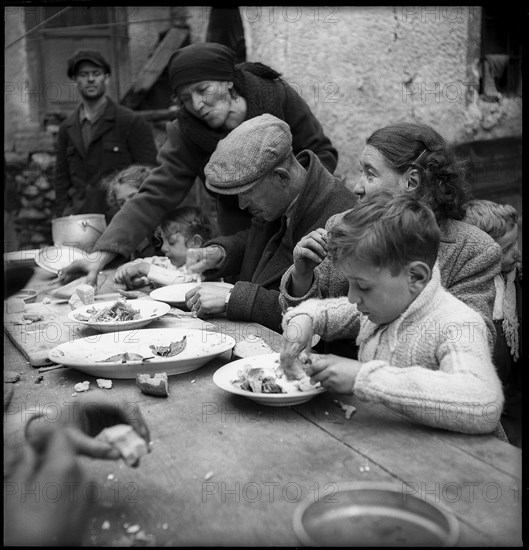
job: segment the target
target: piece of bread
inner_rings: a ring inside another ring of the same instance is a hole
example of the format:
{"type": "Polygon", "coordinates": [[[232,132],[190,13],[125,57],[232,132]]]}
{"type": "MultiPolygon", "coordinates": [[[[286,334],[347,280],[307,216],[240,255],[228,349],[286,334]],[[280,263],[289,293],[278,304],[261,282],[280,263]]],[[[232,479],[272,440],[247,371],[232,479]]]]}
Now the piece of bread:
{"type": "Polygon", "coordinates": [[[144,394],[158,396],[167,397],[169,393],[168,380],[168,376],[164,371],[163,373],[147,374],[136,374],[136,384],[144,394]]]}
{"type": "Polygon", "coordinates": [[[89,305],[94,303],[94,289],[91,285],[85,284],[80,284],[75,289],[75,294],[80,298],[84,305],[89,305]]]}
{"type": "Polygon", "coordinates": [[[233,356],[240,358],[244,358],[252,356],[274,353],[274,351],[265,340],[257,336],[249,336],[235,345],[233,349],[233,356]]]}
{"type": "Polygon", "coordinates": [[[148,448],[144,439],[128,424],[119,424],[104,429],[95,437],[97,439],[108,442],[117,448],[123,458],[129,466],[136,466],[140,458],[148,453],[148,448]]]}

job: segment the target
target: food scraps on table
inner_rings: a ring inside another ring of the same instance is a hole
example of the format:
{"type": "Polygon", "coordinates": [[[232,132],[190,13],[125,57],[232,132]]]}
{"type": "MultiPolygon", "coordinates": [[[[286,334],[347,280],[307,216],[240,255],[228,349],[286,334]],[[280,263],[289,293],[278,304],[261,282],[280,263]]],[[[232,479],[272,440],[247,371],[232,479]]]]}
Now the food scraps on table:
{"type": "Polygon", "coordinates": [[[163,372],[162,373],[148,374],[144,374],[138,373],[136,376],[136,384],[144,394],[158,396],[167,397],[169,393],[168,381],[168,377],[167,373],[163,372]]]}
{"type": "Polygon", "coordinates": [[[185,335],[181,341],[171,342],[169,346],[165,346],[161,345],[160,346],[150,345],[150,349],[157,355],[164,357],[171,357],[175,356],[180,353],[185,349],[186,345],[186,337],[185,335]]]}
{"type": "Polygon", "coordinates": [[[141,315],[140,311],[133,308],[124,300],[120,299],[110,306],[99,309],[93,307],[86,310],[86,314],[78,313],[73,316],[80,321],[93,323],[96,322],[121,322],[141,319],[141,315]]]}
{"type": "Polygon", "coordinates": [[[109,443],[116,447],[127,464],[134,467],[138,465],[140,458],[148,453],[148,448],[144,439],[128,424],[119,424],[106,428],[99,433],[95,438],[109,443]]]}
{"type": "Polygon", "coordinates": [[[75,392],[83,392],[88,391],[90,386],[90,382],[88,381],[84,381],[74,385],[75,392]]]}
{"type": "Polygon", "coordinates": [[[17,320],[11,321],[15,325],[26,325],[38,322],[44,320],[44,315],[42,314],[23,314],[22,319],[23,320],[17,320]]]}
{"type": "Polygon", "coordinates": [[[341,401],[337,400],[333,400],[345,413],[345,417],[346,419],[350,419],[352,415],[356,410],[356,407],[346,404],[341,401]]]}
{"type": "Polygon", "coordinates": [[[96,378],[96,382],[99,388],[104,389],[111,389],[112,387],[112,380],[98,378],[97,380],[96,378]]]}

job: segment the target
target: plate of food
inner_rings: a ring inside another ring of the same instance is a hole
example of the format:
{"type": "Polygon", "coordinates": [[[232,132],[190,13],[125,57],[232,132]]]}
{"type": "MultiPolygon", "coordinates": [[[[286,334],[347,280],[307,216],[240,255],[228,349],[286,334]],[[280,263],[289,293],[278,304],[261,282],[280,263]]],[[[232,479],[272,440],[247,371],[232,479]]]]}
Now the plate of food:
{"type": "Polygon", "coordinates": [[[103,334],[77,339],[58,345],[50,351],[48,356],[51,361],[74,368],[87,374],[97,377],[123,379],[135,379],[137,374],[152,374],[164,372],[170,375],[185,373],[198,369],[215,357],[232,349],[236,341],[226,334],[199,329],[165,328],[123,331],[111,334],[103,334]]]}
{"type": "Polygon", "coordinates": [[[49,272],[56,274],[72,262],[79,259],[86,259],[86,255],[82,250],[75,247],[63,245],[52,245],[39,250],[35,257],[35,263],[42,268],[49,272]]]}
{"type": "Polygon", "coordinates": [[[218,387],[230,393],[246,397],[260,404],[272,406],[290,406],[300,404],[310,400],[315,396],[326,391],[320,384],[312,385],[307,375],[297,380],[288,380],[282,366],[280,364],[280,353],[271,353],[248,357],[234,361],[223,366],[214,373],[213,380],[218,387]]]}
{"type": "Polygon", "coordinates": [[[124,298],[116,300],[96,303],[80,307],[72,311],[68,314],[68,318],[103,333],[142,328],[146,326],[154,320],[159,318],[169,312],[170,307],[167,303],[145,299],[128,300],[124,298]]]}
{"type": "Polygon", "coordinates": [[[232,284],[221,282],[207,282],[201,283],[193,282],[191,283],[182,283],[165,286],[154,290],[150,293],[150,297],[156,300],[158,300],[177,307],[185,307],[186,303],[185,296],[188,292],[199,285],[204,287],[213,286],[218,286],[226,288],[233,288],[232,284]]]}

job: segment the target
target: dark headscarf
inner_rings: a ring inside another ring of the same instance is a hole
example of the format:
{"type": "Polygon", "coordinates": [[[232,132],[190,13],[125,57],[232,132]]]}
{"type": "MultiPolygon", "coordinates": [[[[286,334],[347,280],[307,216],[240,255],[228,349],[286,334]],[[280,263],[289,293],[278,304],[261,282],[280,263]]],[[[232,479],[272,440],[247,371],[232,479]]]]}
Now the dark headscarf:
{"type": "Polygon", "coordinates": [[[192,83],[206,80],[213,81],[233,81],[234,77],[235,52],[222,44],[205,42],[192,44],[179,49],[172,56],[169,62],[169,79],[172,90],[176,92],[178,88],[192,83]]]}

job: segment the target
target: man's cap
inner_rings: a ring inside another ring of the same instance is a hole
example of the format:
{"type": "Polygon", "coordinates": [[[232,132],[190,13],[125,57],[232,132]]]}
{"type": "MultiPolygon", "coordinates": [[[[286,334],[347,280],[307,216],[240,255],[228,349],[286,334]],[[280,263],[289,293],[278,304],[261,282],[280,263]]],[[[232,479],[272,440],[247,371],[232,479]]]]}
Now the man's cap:
{"type": "Polygon", "coordinates": [[[99,51],[90,49],[78,49],[68,60],[67,74],[70,79],[74,79],[75,77],[78,64],[83,61],[88,61],[102,68],[104,72],[110,74],[111,70],[110,65],[99,51]]]}
{"type": "Polygon", "coordinates": [[[208,189],[217,193],[227,195],[235,195],[250,189],[264,176],[270,172],[292,153],[292,136],[289,125],[281,119],[269,114],[264,114],[244,122],[230,132],[224,139],[220,140],[204,170],[206,179],[205,184],[208,189]]]}
{"type": "Polygon", "coordinates": [[[180,88],[191,83],[208,80],[211,81],[232,81],[234,77],[234,67],[236,55],[234,51],[228,47],[221,44],[210,42],[192,44],[179,49],[173,54],[169,62],[169,78],[171,89],[175,92],[180,88]]]}

